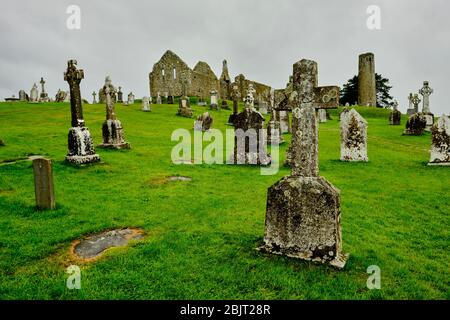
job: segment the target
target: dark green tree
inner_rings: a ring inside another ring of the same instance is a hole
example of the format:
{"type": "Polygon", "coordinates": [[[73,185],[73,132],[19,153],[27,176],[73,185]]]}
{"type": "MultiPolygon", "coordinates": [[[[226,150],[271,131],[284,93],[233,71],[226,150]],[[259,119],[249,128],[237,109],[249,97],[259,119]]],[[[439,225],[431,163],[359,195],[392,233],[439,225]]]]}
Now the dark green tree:
{"type": "MultiPolygon", "coordinates": [[[[377,107],[384,108],[389,108],[392,104],[392,97],[389,93],[390,89],[393,87],[389,85],[389,79],[383,77],[379,74],[376,73],[375,76],[376,81],[377,101],[377,107]]],[[[340,93],[340,104],[344,106],[347,102],[352,105],[358,102],[358,77],[356,74],[354,77],[348,80],[346,84],[344,84],[342,89],[340,93]]]]}

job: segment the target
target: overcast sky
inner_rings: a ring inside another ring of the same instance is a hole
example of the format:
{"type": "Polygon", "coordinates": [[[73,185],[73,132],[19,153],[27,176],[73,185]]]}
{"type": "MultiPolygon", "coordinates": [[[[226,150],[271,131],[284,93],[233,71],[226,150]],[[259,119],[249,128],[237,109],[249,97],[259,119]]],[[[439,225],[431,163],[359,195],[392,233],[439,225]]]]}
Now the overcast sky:
{"type": "Polygon", "coordinates": [[[62,80],[68,59],[76,58],[79,67],[85,70],[85,79],[81,82],[82,96],[90,101],[92,91],[97,91],[102,86],[106,75],[110,75],[115,86],[122,86],[124,94],[133,91],[138,98],[149,94],[148,75],[152,67],[167,49],[174,51],[192,68],[198,60],[206,61],[219,77],[223,59],[227,59],[231,78],[242,73],[249,79],[264,83],[276,88],[284,88],[292,69],[293,63],[303,58],[315,60],[319,66],[319,85],[341,85],[358,72],[358,54],[368,52],[375,53],[376,72],[390,79],[393,97],[400,102],[400,110],[406,111],[408,93],[420,89],[424,80],[429,80],[434,93],[430,98],[431,111],[438,115],[450,112],[449,98],[450,74],[450,0],[387,0],[383,1],[347,0],[338,1],[260,0],[149,0],[82,0],[15,0],[2,3],[0,25],[0,96],[3,100],[22,89],[29,92],[34,82],[38,84],[42,75],[46,81],[46,90],[53,98],[58,88],[68,90],[68,84],[62,80]],[[66,27],[67,7],[73,3],[81,8],[81,30],[70,30],[66,27]],[[381,10],[381,30],[369,30],[366,25],[367,16],[366,10],[369,5],[378,5],[381,10]]]}

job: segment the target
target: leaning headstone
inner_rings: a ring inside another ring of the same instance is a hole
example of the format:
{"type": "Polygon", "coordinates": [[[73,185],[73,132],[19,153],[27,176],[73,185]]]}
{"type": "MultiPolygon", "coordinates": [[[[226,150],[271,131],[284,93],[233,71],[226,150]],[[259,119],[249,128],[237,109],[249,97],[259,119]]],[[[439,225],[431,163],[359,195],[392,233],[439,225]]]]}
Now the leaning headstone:
{"type": "Polygon", "coordinates": [[[118,120],[115,111],[115,106],[111,96],[115,94],[115,88],[112,84],[111,79],[107,79],[103,88],[105,94],[106,100],[106,119],[102,127],[102,133],[103,141],[101,145],[98,146],[101,148],[126,149],[130,149],[130,144],[125,141],[124,137],[123,128],[120,120],[118,120]]]}
{"type": "Polygon", "coordinates": [[[210,109],[213,110],[219,110],[218,103],[218,92],[216,90],[212,90],[210,93],[210,109]]]}
{"type": "Polygon", "coordinates": [[[233,101],[233,112],[230,116],[228,120],[228,124],[234,125],[235,123],[236,118],[238,114],[238,104],[240,97],[239,89],[237,85],[234,85],[231,92],[231,97],[233,101]]]}
{"type": "Polygon", "coordinates": [[[141,110],[145,112],[149,112],[151,111],[150,106],[150,98],[148,96],[144,96],[142,99],[142,106],[141,110]]]}
{"type": "Polygon", "coordinates": [[[318,117],[319,123],[323,123],[327,122],[327,114],[325,109],[318,109],[318,117]]]}
{"type": "Polygon", "coordinates": [[[51,210],[55,208],[55,199],[54,186],[53,179],[52,166],[51,160],[42,157],[38,157],[33,159],[34,180],[35,186],[35,190],[36,206],[38,209],[51,210]]]}
{"type": "Polygon", "coordinates": [[[260,249],[271,253],[323,263],[328,263],[339,268],[343,268],[349,256],[342,252],[342,241],[340,219],[340,191],[324,178],[319,176],[318,153],[318,123],[316,117],[315,103],[317,98],[314,90],[317,86],[317,65],[314,61],[302,60],[294,64],[294,89],[296,94],[293,112],[292,171],[291,175],[285,176],[268,189],[265,227],[264,244],[260,249]]]}
{"type": "Polygon", "coordinates": [[[423,83],[423,87],[419,90],[419,92],[422,96],[423,105],[422,112],[424,115],[426,119],[426,126],[425,130],[427,131],[431,131],[431,127],[433,126],[434,122],[434,114],[430,111],[429,100],[429,96],[434,92],[432,88],[429,87],[429,83],[428,81],[424,81],[423,83]]]}
{"type": "Polygon", "coordinates": [[[430,154],[430,162],[427,164],[429,165],[450,166],[450,119],[447,115],[442,115],[432,127],[431,131],[432,133],[432,144],[430,154]]]}
{"type": "Polygon", "coordinates": [[[351,109],[341,120],[340,128],[341,130],[341,152],[340,161],[368,161],[367,150],[367,122],[355,109],[351,109]]]}
{"type": "Polygon", "coordinates": [[[389,119],[390,126],[391,125],[400,125],[401,119],[401,113],[398,109],[398,103],[395,99],[393,103],[393,109],[390,114],[389,119]]]}
{"type": "Polygon", "coordinates": [[[95,153],[93,141],[90,133],[87,127],[85,127],[85,122],[83,118],[83,114],[80,87],[80,82],[84,77],[84,73],[82,69],[76,69],[77,61],[75,60],[69,60],[67,70],[64,74],[64,80],[68,82],[70,87],[71,119],[71,123],[72,127],[69,129],[68,140],[68,153],[66,157],[67,161],[78,165],[83,164],[92,163],[100,161],[99,155],[95,153]]]}
{"type": "Polygon", "coordinates": [[[194,130],[197,131],[207,131],[210,129],[213,122],[213,119],[208,112],[206,112],[201,115],[200,114],[194,123],[194,130]]]}
{"type": "Polygon", "coordinates": [[[423,135],[426,125],[426,120],[425,116],[421,113],[416,113],[409,117],[409,118],[406,123],[406,127],[403,133],[403,135],[417,135],[415,136],[423,135]]]}
{"type": "Polygon", "coordinates": [[[271,158],[269,154],[267,154],[266,147],[267,139],[265,130],[263,129],[264,117],[252,107],[254,99],[253,96],[252,91],[249,90],[244,101],[245,101],[245,108],[242,112],[238,114],[235,120],[235,140],[234,151],[230,162],[236,164],[269,165],[271,162],[271,158]]]}
{"type": "Polygon", "coordinates": [[[39,95],[36,83],[35,82],[30,92],[30,102],[38,102],[39,97],[38,93],[39,95]]]}

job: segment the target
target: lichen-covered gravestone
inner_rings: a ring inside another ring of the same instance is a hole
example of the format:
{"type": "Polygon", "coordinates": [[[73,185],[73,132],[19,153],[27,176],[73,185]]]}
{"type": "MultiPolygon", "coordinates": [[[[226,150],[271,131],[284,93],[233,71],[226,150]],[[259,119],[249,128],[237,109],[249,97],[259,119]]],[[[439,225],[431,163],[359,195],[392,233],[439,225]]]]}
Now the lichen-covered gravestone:
{"type": "Polygon", "coordinates": [[[144,96],[142,99],[142,106],[141,110],[145,112],[149,112],[151,111],[150,106],[150,98],[148,96],[144,96]]]}
{"type": "Polygon", "coordinates": [[[102,131],[103,143],[99,147],[103,148],[124,149],[130,149],[130,144],[125,141],[121,121],[117,119],[115,112],[115,106],[111,95],[115,95],[116,90],[112,83],[110,77],[106,77],[105,82],[103,89],[105,94],[106,102],[106,119],[102,127],[102,131]]]}
{"type": "Polygon", "coordinates": [[[318,175],[318,123],[316,117],[315,103],[319,102],[316,95],[317,81],[317,66],[316,62],[304,59],[294,64],[294,90],[296,94],[293,113],[292,168],[292,173],[271,186],[268,190],[264,244],[260,249],[273,253],[313,261],[330,264],[339,268],[343,268],[349,256],[342,252],[342,244],[340,218],[340,191],[324,178],[318,175]]]}
{"type": "Polygon", "coordinates": [[[342,117],[340,126],[341,132],[341,152],[340,161],[368,161],[367,150],[367,121],[354,109],[352,109],[342,117]]]}
{"type": "Polygon", "coordinates": [[[36,206],[38,209],[42,209],[53,210],[55,207],[55,198],[53,178],[52,165],[51,160],[41,157],[37,157],[33,159],[33,168],[34,174],[35,190],[36,206]]]}
{"type": "Polygon", "coordinates": [[[318,117],[319,123],[323,123],[327,122],[327,114],[325,109],[318,109],[317,113],[318,117]]]}
{"type": "Polygon", "coordinates": [[[406,127],[403,133],[405,135],[418,135],[416,136],[423,135],[426,125],[426,119],[422,113],[416,113],[409,117],[409,118],[406,123],[406,127]]]}
{"type": "Polygon", "coordinates": [[[398,103],[395,99],[393,105],[393,109],[390,114],[389,119],[389,124],[392,125],[400,125],[401,119],[401,113],[398,109],[398,103]]]}
{"type": "Polygon", "coordinates": [[[83,118],[83,114],[80,89],[80,83],[84,76],[84,71],[81,69],[77,69],[77,60],[69,60],[67,69],[64,75],[64,80],[69,83],[70,91],[71,117],[71,123],[72,127],[69,129],[68,140],[68,153],[66,157],[66,161],[78,165],[97,162],[100,161],[100,157],[95,152],[93,141],[89,129],[85,126],[85,122],[83,118]]]}
{"type": "Polygon", "coordinates": [[[265,130],[263,130],[264,118],[260,113],[253,108],[254,97],[251,90],[249,90],[245,98],[245,108],[242,112],[238,114],[235,120],[235,140],[234,151],[230,162],[236,164],[269,165],[271,161],[270,155],[267,154],[266,147],[267,139],[265,130]]]}
{"type": "Polygon", "coordinates": [[[197,119],[194,123],[194,130],[199,131],[207,131],[210,129],[213,122],[213,118],[210,116],[209,112],[206,112],[201,115],[197,117],[197,119]]]}
{"type": "Polygon", "coordinates": [[[433,126],[431,130],[432,134],[432,144],[430,154],[430,162],[427,164],[431,165],[450,166],[450,119],[448,116],[442,115],[438,120],[433,126]]]}

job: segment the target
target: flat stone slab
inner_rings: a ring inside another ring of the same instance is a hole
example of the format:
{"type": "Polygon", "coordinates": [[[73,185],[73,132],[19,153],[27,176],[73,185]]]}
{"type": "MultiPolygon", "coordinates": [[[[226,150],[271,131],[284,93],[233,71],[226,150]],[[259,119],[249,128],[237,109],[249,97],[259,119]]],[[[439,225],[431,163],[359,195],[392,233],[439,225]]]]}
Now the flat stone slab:
{"type": "Polygon", "coordinates": [[[122,247],[127,245],[130,240],[137,239],[142,239],[144,231],[142,229],[126,228],[124,229],[118,229],[106,231],[92,235],[82,240],[78,240],[74,242],[71,248],[72,253],[79,259],[88,260],[92,260],[97,258],[106,250],[113,247],[122,247]]]}
{"type": "Polygon", "coordinates": [[[167,178],[169,179],[167,180],[172,181],[191,181],[192,179],[191,177],[181,176],[172,176],[167,178]]]}

